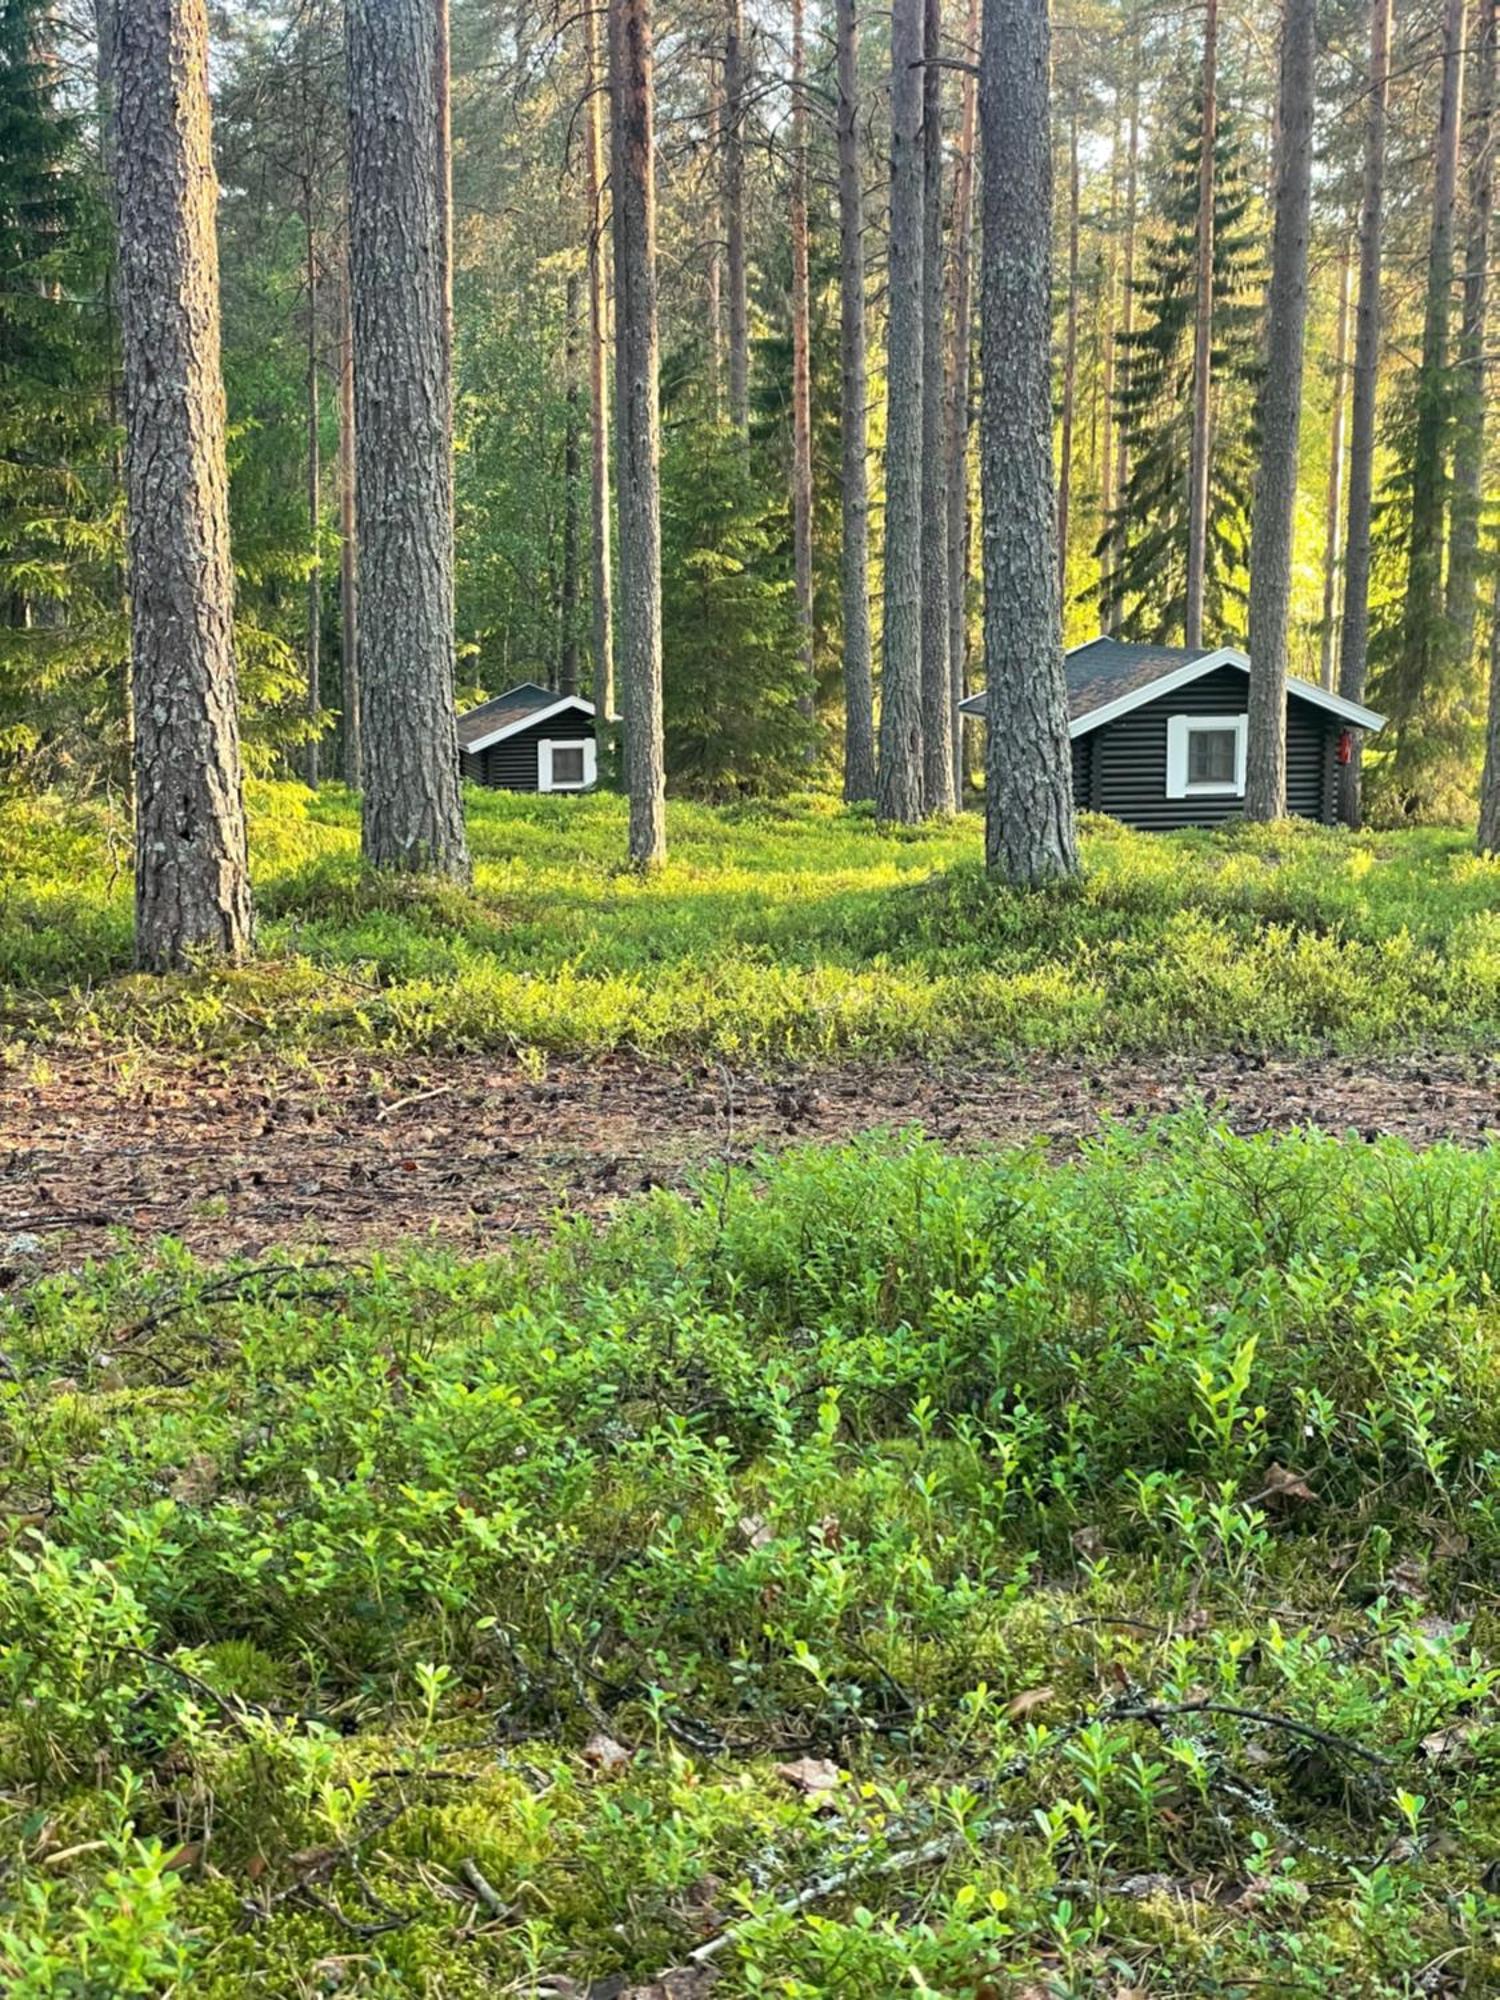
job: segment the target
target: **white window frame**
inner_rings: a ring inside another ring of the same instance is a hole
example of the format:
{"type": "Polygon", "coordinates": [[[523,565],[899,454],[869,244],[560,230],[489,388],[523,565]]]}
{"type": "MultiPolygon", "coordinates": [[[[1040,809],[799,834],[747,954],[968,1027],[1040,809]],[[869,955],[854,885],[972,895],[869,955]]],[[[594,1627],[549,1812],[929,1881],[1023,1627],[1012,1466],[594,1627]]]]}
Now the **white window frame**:
{"type": "Polygon", "coordinates": [[[1245,792],[1248,714],[1214,716],[1182,714],[1169,717],[1167,731],[1166,797],[1170,799],[1201,797],[1243,797],[1245,792]],[[1189,782],[1190,738],[1195,733],[1224,733],[1227,729],[1235,734],[1235,776],[1233,781],[1211,781],[1189,782]]]}
{"type": "Polygon", "coordinates": [[[543,738],[538,745],[538,788],[541,793],[586,790],[595,783],[597,771],[597,747],[594,739],[557,739],[543,738]],[[555,780],[553,774],[553,753],[560,749],[577,749],[582,751],[583,778],[577,782],[555,780]]]}

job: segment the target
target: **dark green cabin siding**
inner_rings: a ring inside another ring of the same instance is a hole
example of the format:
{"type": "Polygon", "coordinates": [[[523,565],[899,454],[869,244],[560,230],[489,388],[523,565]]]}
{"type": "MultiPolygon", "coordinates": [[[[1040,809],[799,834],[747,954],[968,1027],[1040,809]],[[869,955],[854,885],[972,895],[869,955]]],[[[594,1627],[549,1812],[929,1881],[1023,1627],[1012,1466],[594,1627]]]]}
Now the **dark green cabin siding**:
{"type": "MultiPolygon", "coordinates": [[[[1243,670],[1221,667],[1073,740],[1074,803],[1148,831],[1215,825],[1240,817],[1244,803],[1237,796],[1167,798],[1167,723],[1173,715],[1214,716],[1246,713],[1249,684],[1243,670]]],[[[1288,695],[1287,760],[1288,812],[1330,824],[1337,822],[1336,753],[1341,724],[1295,694],[1288,695]]]]}
{"type": "Polygon", "coordinates": [[[480,752],[461,751],[461,775],[465,780],[492,788],[534,793],[538,791],[538,747],[542,741],[577,742],[595,740],[594,719],[575,712],[534,725],[480,752]]]}

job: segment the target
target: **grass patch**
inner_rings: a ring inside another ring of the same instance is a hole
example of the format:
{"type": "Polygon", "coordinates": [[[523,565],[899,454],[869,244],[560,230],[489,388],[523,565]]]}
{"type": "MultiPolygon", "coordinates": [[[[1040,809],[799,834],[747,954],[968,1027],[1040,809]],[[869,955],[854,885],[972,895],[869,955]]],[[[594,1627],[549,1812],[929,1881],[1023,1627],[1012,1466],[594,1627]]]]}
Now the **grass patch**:
{"type": "Polygon", "coordinates": [[[370,1263],[206,1272],[171,1248],[34,1285],[0,1319],[0,1457],[8,1548],[0,1575],[0,1983],[9,1995],[588,1993],[680,1966],[708,1939],[723,1995],[1312,1994],[1398,1995],[1500,1984],[1495,1565],[1500,1556],[1499,1156],[1305,1138],[1242,1141],[1190,1120],[1108,1137],[1065,1165],[1026,1152],[960,1162],[914,1140],[783,1156],[496,1263],[418,1252],[370,1263]]]}
{"type": "Polygon", "coordinates": [[[688,1051],[759,1063],[867,1056],[1327,1047],[1349,1050],[1492,1044],[1500,1030],[1500,870],[1473,857],[1462,834],[1432,830],[1355,837],[1309,825],[1149,837],[1098,819],[1084,824],[1085,883],[1078,891],[1037,898],[997,890],[981,870],[976,819],[897,832],[819,798],[774,807],[670,808],[671,864],[647,883],[624,871],[624,803],[611,796],[553,800],[471,791],[466,799],[476,870],[472,892],[371,880],[358,865],[356,805],[335,787],[316,797],[292,785],[251,788],[262,958],[242,970],[151,980],[131,976],[128,852],[123,829],[104,808],[16,802],[0,807],[0,942],[5,1018],[12,1040],[83,1036],[215,1052],[322,1047],[688,1051]]]}

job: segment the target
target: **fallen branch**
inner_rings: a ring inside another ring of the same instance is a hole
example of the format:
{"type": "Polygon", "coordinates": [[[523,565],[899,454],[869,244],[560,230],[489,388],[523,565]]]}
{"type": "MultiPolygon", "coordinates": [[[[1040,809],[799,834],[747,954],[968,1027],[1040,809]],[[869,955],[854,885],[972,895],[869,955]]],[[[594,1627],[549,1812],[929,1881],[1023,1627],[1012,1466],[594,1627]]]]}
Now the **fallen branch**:
{"type": "Polygon", "coordinates": [[[479,1901],[498,1919],[507,1919],[512,1913],[512,1906],[506,1904],[481,1871],[472,1857],[463,1857],[458,1866],[458,1873],[479,1901]]]}
{"type": "Polygon", "coordinates": [[[1107,1711],[1112,1720],[1140,1720],[1156,1723],[1192,1714],[1215,1714],[1279,1729],[1316,1743],[1325,1748],[1359,1758],[1379,1767],[1388,1767],[1392,1760],[1352,1739],[1295,1719],[1269,1712],[1206,1698],[1171,1704],[1148,1703],[1115,1705],[1107,1711]]]}
{"type": "MultiPolygon", "coordinates": [[[[917,1847],[874,1858],[864,1858],[817,1877],[792,1896],[775,1905],[771,1914],[779,1916],[793,1915],[857,1882],[903,1874],[952,1856],[963,1843],[961,1834],[953,1833],[930,1840],[917,1847]]],[[[686,1963],[693,1965],[705,1964],[738,1940],[760,1917],[749,1917],[724,1929],[688,1954],[686,1963]]],[[[657,1976],[664,1981],[666,1972],[657,1976]]]]}

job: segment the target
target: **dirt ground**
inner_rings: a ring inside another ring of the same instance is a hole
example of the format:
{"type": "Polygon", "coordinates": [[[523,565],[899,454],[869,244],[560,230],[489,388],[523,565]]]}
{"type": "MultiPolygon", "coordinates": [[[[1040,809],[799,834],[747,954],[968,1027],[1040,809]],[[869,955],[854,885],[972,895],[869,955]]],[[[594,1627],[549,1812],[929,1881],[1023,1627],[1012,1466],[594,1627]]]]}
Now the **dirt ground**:
{"type": "Polygon", "coordinates": [[[705,1162],[796,1142],[836,1140],[873,1129],[917,1126],[960,1151],[1036,1136],[1062,1150],[1109,1118],[1134,1121],[1201,1100],[1242,1132],[1304,1124],[1476,1146],[1500,1136],[1500,1064],[1475,1055],[1393,1061],[1273,1060],[1240,1054],[1199,1061],[1113,1063],[1040,1060],[1015,1068],[845,1067],[778,1078],[735,1073],[713,1064],[658,1064],[625,1057],[549,1063],[545,1075],[486,1059],[328,1061],[312,1072],[166,1063],[121,1067],[106,1056],[49,1057],[0,1072],[0,1285],[110,1251],[121,1240],[173,1235],[204,1257],[254,1256],[290,1242],[356,1252],[431,1232],[478,1253],[543,1229],[559,1210],[598,1214],[642,1188],[679,1182],[705,1162]]]}

